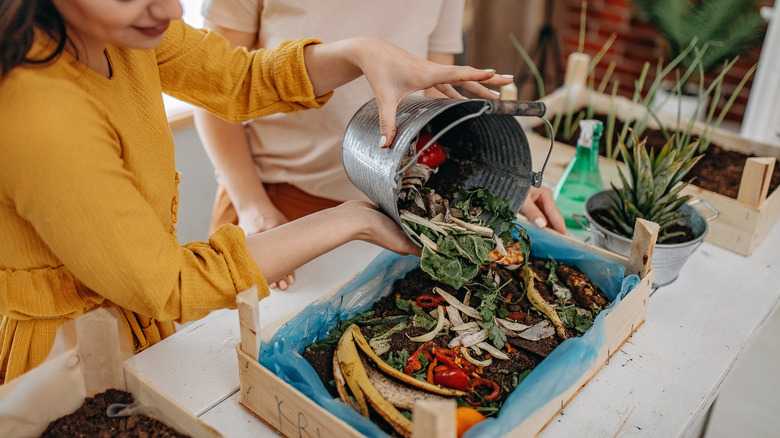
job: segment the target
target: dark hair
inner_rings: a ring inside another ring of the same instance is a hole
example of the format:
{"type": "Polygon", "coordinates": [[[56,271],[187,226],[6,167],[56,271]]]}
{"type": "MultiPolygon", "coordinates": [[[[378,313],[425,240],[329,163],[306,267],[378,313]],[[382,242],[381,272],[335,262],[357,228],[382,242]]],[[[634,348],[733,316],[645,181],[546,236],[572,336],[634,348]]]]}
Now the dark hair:
{"type": "Polygon", "coordinates": [[[64,49],[67,37],[64,19],[50,0],[0,0],[0,80],[14,68],[25,63],[38,64],[46,63],[58,57],[64,49]],[[33,43],[36,28],[40,29],[51,37],[57,44],[53,52],[40,59],[29,59],[27,55],[33,43]]]}

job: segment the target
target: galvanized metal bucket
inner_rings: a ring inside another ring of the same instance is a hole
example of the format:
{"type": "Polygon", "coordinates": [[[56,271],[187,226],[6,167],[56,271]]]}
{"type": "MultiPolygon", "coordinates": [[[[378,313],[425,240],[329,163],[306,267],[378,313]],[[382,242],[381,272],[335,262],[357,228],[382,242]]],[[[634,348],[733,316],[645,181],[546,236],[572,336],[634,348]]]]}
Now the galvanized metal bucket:
{"type": "Polygon", "coordinates": [[[526,135],[515,115],[543,117],[545,108],[542,102],[496,101],[477,99],[443,99],[409,95],[401,101],[397,110],[397,130],[393,143],[387,148],[380,148],[379,112],[375,100],[370,101],[358,110],[349,123],[343,141],[343,161],[346,172],[352,183],[364,193],[400,225],[401,221],[397,205],[404,169],[400,166],[410,147],[414,147],[421,130],[426,127],[435,135],[432,141],[439,141],[446,146],[451,157],[467,159],[475,163],[473,170],[463,186],[467,188],[478,186],[488,188],[495,194],[509,200],[514,211],[518,211],[527,197],[531,185],[539,188],[553,144],[539,173],[532,171],[532,158],[526,135]]]}
{"type": "MultiPolygon", "coordinates": [[[[684,223],[691,228],[695,239],[686,242],[671,244],[656,244],[653,254],[652,265],[656,271],[653,286],[660,286],[668,284],[675,280],[688,258],[703,241],[708,231],[708,222],[718,216],[719,212],[707,202],[701,199],[697,199],[683,206],[682,210],[685,216],[684,223]],[[691,205],[701,203],[713,212],[712,216],[705,217],[691,205]]],[[[585,203],[584,214],[587,223],[580,222],[581,226],[591,232],[591,244],[628,257],[630,252],[631,239],[613,232],[593,219],[593,212],[607,208],[610,204],[609,189],[591,196],[585,203]]],[[[576,220],[580,221],[579,215],[574,215],[576,220]]]]}

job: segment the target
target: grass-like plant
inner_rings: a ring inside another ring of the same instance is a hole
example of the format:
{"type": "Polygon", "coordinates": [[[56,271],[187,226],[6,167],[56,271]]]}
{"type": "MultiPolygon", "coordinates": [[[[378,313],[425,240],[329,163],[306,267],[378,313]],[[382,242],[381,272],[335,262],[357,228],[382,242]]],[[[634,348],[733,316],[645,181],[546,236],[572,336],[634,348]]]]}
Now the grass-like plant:
{"type": "MultiPolygon", "coordinates": [[[[711,72],[728,60],[743,54],[760,44],[765,25],[759,11],[761,0],[633,0],[640,17],[645,19],[657,28],[666,41],[669,59],[675,58],[685,51],[694,41],[698,41],[703,49],[701,54],[696,51],[687,53],[682,60],[682,65],[687,68],[698,63],[705,74],[711,72]]],[[[694,71],[694,82],[697,75],[694,71]]]]}

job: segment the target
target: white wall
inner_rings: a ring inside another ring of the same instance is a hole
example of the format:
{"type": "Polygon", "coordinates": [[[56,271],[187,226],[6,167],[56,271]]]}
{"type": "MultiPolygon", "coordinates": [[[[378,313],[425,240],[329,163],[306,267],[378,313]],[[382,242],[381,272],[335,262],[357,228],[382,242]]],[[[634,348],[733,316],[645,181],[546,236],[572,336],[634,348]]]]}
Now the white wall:
{"type": "Polygon", "coordinates": [[[174,136],[176,159],[176,168],[181,173],[180,194],[177,227],[177,236],[181,244],[193,241],[208,241],[208,226],[217,185],[213,168],[207,156],[193,125],[189,125],[178,129],[173,132],[174,136]]]}
{"type": "Polygon", "coordinates": [[[766,34],[754,81],[751,90],[741,130],[741,135],[748,138],[777,146],[780,146],[780,88],[780,9],[766,7],[762,9],[762,13],[769,22],[769,27],[766,34]]]}

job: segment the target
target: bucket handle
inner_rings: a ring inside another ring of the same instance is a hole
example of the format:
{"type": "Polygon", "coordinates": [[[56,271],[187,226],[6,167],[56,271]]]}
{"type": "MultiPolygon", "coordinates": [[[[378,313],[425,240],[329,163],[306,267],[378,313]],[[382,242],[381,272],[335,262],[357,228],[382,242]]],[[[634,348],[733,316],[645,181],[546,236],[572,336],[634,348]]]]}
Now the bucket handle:
{"type": "MultiPolygon", "coordinates": [[[[546,110],[546,106],[543,102],[527,101],[513,101],[487,100],[482,108],[478,111],[474,113],[465,115],[446,126],[430,139],[412,158],[408,163],[396,172],[396,180],[400,177],[411,167],[418,162],[420,156],[441,137],[454,127],[467,120],[478,117],[484,114],[495,115],[532,116],[538,117],[544,121],[549,129],[550,139],[550,148],[543,164],[542,169],[538,172],[532,172],[532,185],[537,188],[541,187],[543,178],[543,174],[549,161],[554,144],[553,127],[549,120],[543,117],[546,110]]],[[[415,142],[418,137],[415,137],[415,142]]]]}
{"type": "Polygon", "coordinates": [[[600,236],[604,239],[607,238],[606,234],[599,230],[590,227],[587,219],[583,214],[572,213],[571,218],[576,222],[584,229],[592,233],[600,236]]]}
{"type": "MultiPolygon", "coordinates": [[[[418,162],[421,155],[440,138],[450,130],[461,123],[467,120],[478,117],[485,113],[490,107],[486,105],[478,111],[474,113],[465,115],[458,119],[452,122],[441,130],[428,141],[412,158],[408,163],[396,172],[396,180],[404,174],[411,167],[418,162]]],[[[419,135],[415,137],[415,144],[419,136],[419,135]]]]}
{"type": "Polygon", "coordinates": [[[702,204],[713,213],[711,216],[705,217],[705,222],[709,222],[719,217],[719,211],[706,200],[700,198],[696,198],[688,202],[688,205],[692,206],[698,204],[702,204]]]}
{"type": "Polygon", "coordinates": [[[506,100],[489,100],[485,102],[488,109],[486,114],[493,115],[509,115],[516,116],[537,117],[543,120],[549,128],[550,146],[542,168],[540,172],[532,172],[532,185],[537,188],[541,187],[544,171],[551,155],[554,144],[553,128],[550,122],[543,117],[546,111],[546,106],[544,102],[536,101],[506,100]]]}

